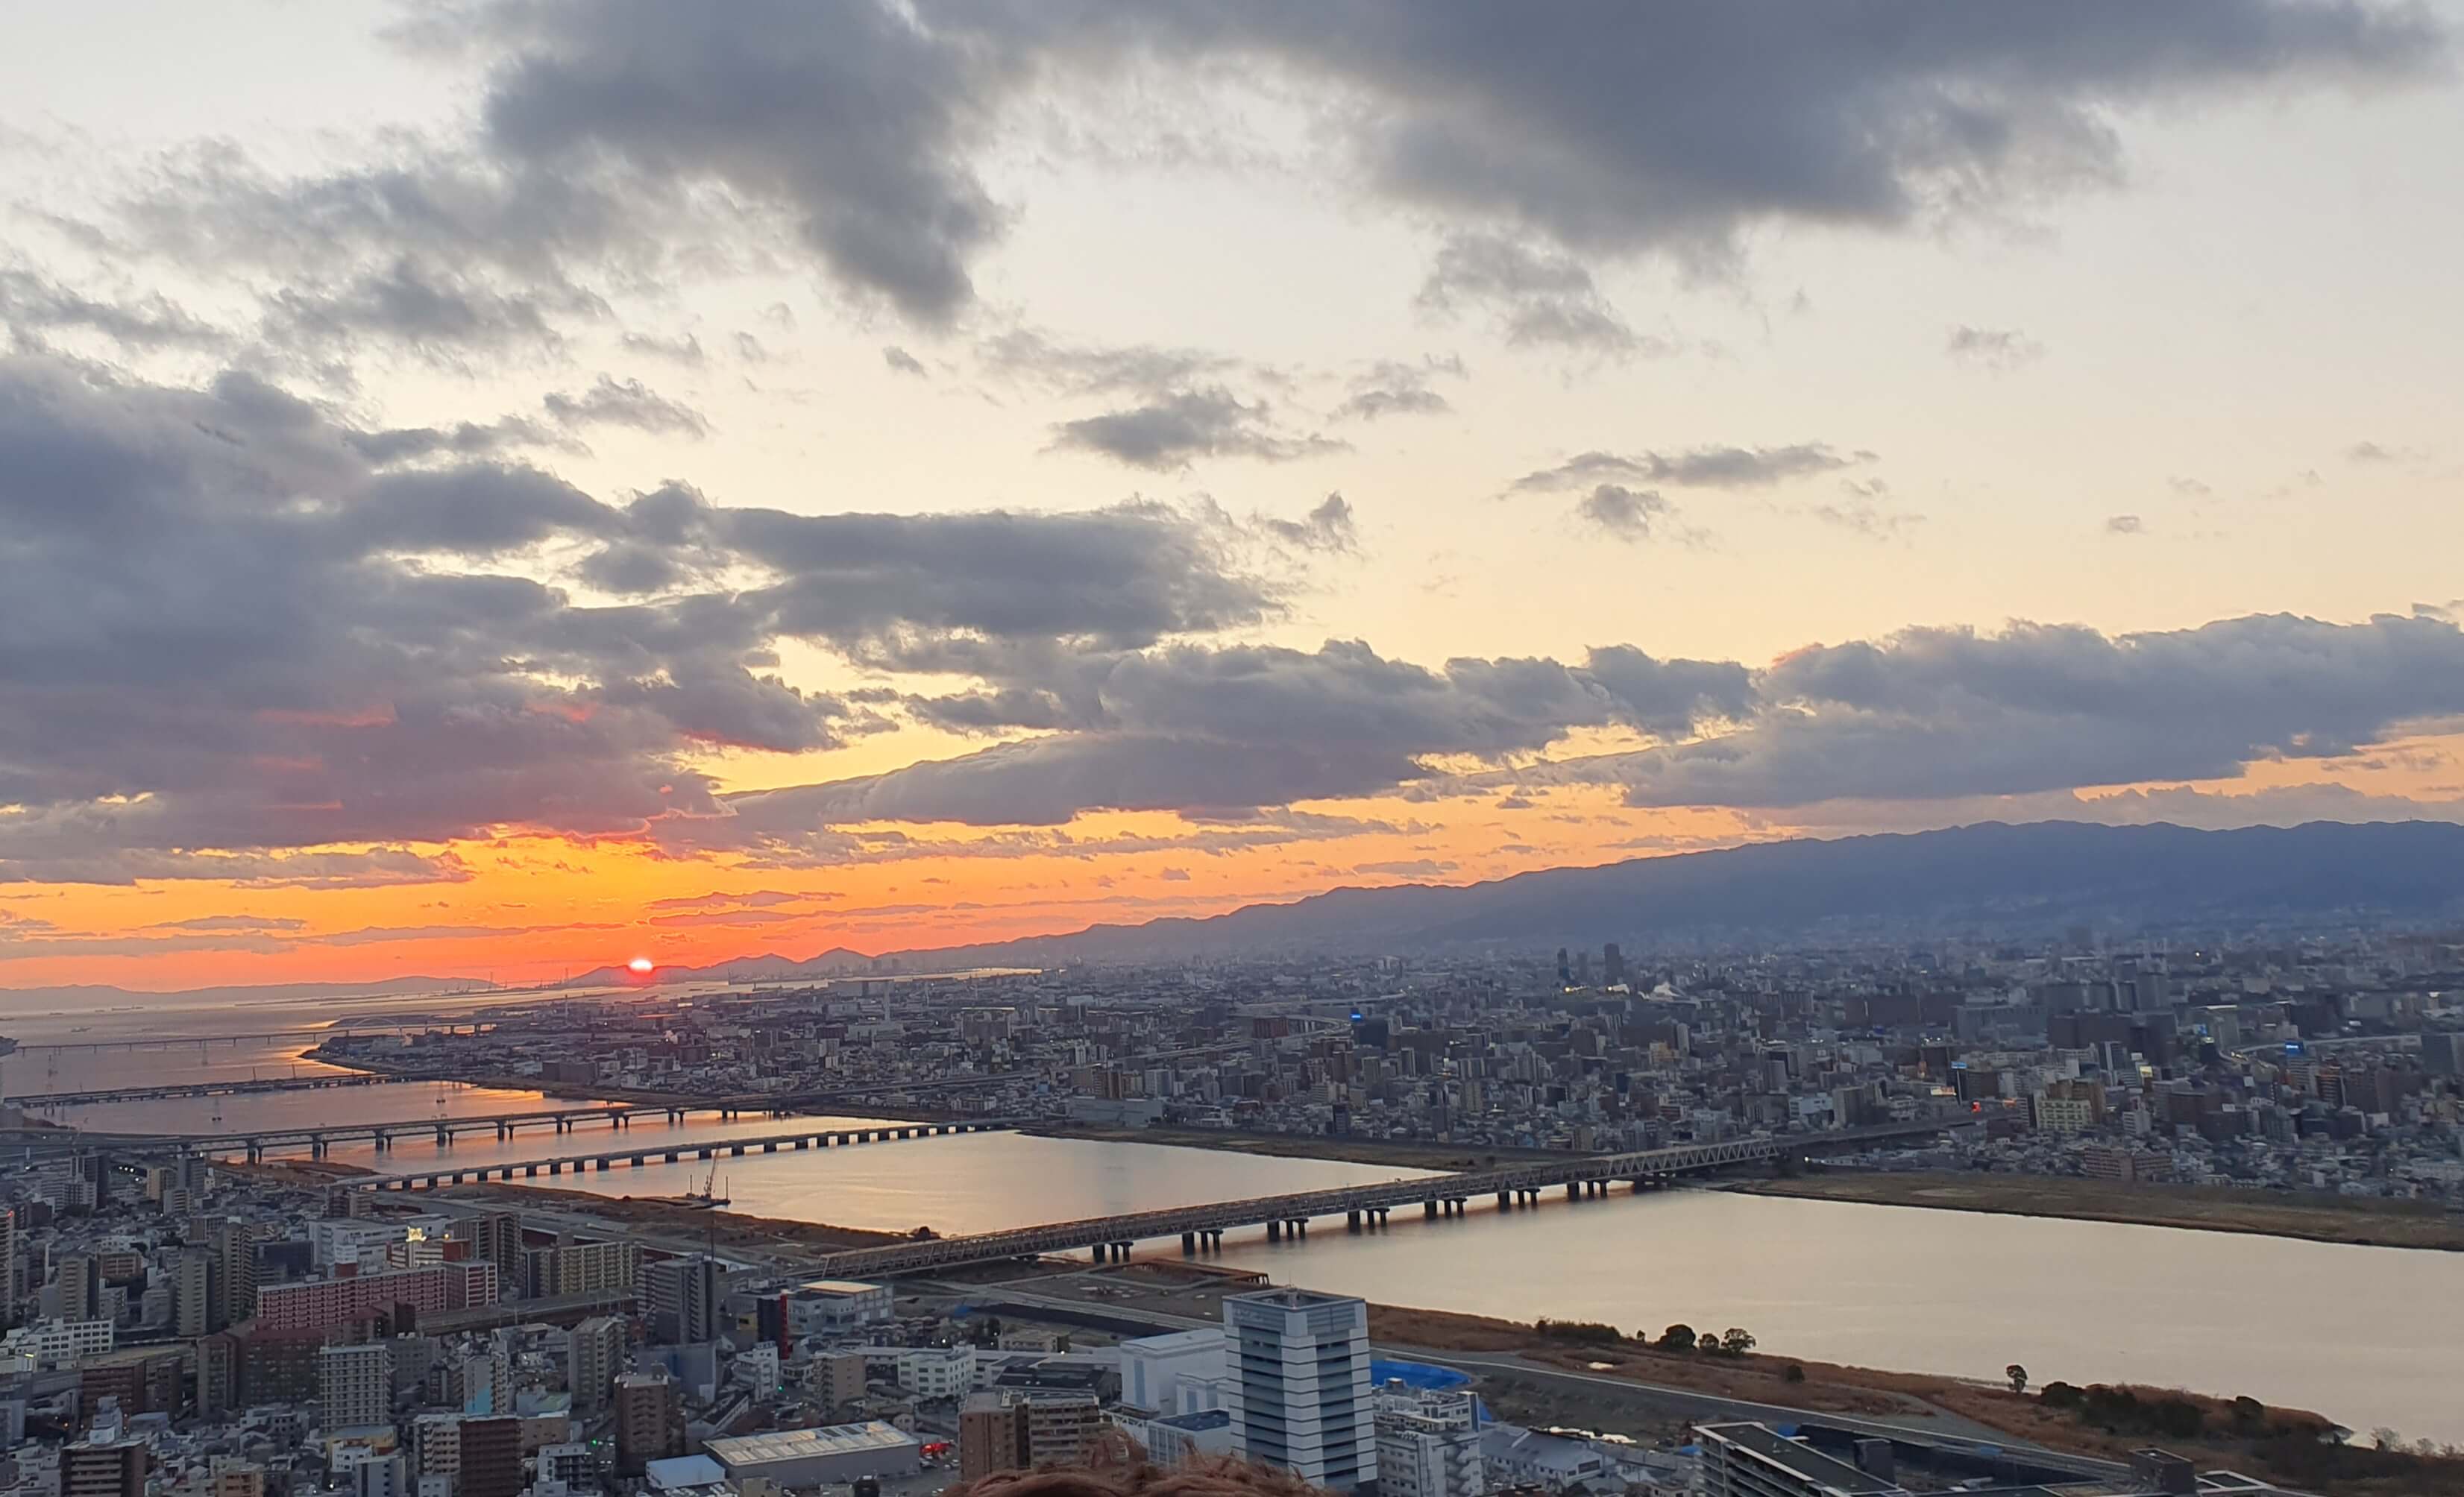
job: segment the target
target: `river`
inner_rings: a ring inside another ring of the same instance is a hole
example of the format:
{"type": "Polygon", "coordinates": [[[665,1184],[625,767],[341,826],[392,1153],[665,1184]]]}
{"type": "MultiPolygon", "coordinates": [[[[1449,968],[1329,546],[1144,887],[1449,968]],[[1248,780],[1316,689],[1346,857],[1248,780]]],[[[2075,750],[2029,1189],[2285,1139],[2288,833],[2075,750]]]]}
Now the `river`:
{"type": "MultiPolygon", "coordinates": [[[[2464,1442],[2464,1254],[2320,1244],[2259,1236],[1688,1190],[1569,1202],[1554,1193],[1538,1207],[1500,1212],[1480,1202],[1458,1219],[1397,1212],[1385,1232],[1347,1233],[1339,1221],[1320,1220],[1304,1243],[1266,1244],[1261,1230],[1229,1235],[1218,1261],[1262,1269],[1277,1280],[1394,1303],[1508,1317],[1600,1320],[1655,1333],[1672,1322],[1752,1331],[1764,1351],[1815,1359],[1998,1379],[2016,1361],[2038,1382],[2137,1381],[2314,1409],[2362,1431],[2390,1425],[2409,1436],[2464,1442]]],[[[1399,1178],[1419,1172],[1340,1162],[1017,1135],[979,1135],[816,1155],[748,1156],[721,1165],[735,1210],[886,1230],[929,1224],[946,1234],[1399,1178]]],[[[673,1193],[693,1181],[694,1165],[595,1174],[566,1186],[609,1194],[673,1193]]],[[[1140,1256],[1178,1257],[1177,1242],[1141,1244],[1140,1256]]]]}
{"type": "MultiPolygon", "coordinates": [[[[2131,1380],[2315,1409],[2352,1426],[2464,1443],[2464,1254],[2320,1244],[2257,1236],[1685,1190],[1497,1211],[1479,1202],[1461,1219],[1397,1213],[1387,1230],[1353,1235],[1324,1220],[1304,1243],[1266,1244],[1258,1230],[1227,1236],[1220,1261],[1263,1269],[1276,1279],[1402,1304],[1509,1317],[1603,1320],[1628,1330],[1747,1328],[1777,1355],[1996,1379],[2015,1360],[2038,1381],[2131,1380]]],[[[891,1230],[928,1225],[949,1234],[1416,1176],[1397,1167],[1000,1133],[721,1160],[720,1183],[737,1212],[891,1230]]],[[[306,1111],[331,1121],[422,1118],[539,1106],[537,1095],[407,1085],[221,1099],[225,1126],[294,1124],[306,1111]]],[[[360,1146],[335,1158],[388,1171],[577,1152],[612,1134],[597,1127],[567,1136],[538,1129],[506,1140],[472,1136],[447,1149],[411,1138],[382,1158],[360,1146]]],[[[670,1195],[699,1186],[710,1165],[690,1161],[557,1178],[555,1186],[611,1195],[670,1195]]],[[[208,1128],[214,1101],[189,1099],[77,1110],[87,1127],[208,1128]]],[[[770,1118],[637,1124],[622,1141],[649,1144],[777,1131],[770,1118]]],[[[1142,1256],[1177,1256],[1177,1242],[1142,1245],[1142,1256]]]]}

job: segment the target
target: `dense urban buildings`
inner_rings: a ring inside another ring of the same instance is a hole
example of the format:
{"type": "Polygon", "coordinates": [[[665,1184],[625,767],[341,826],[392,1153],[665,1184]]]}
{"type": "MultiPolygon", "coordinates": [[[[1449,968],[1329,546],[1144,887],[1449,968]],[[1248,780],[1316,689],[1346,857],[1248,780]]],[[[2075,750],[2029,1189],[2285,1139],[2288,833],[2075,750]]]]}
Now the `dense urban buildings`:
{"type": "MultiPolygon", "coordinates": [[[[1326,1487],[1409,1497],[1481,1497],[1513,1491],[1920,1491],[1957,1459],[1753,1418],[1660,1421],[1650,1443],[1624,1444],[1536,1416],[1515,1421],[1408,1358],[1379,1373],[1361,1299],[1256,1282],[1196,1252],[1183,1267],[1207,1323],[1152,1320],[1113,1298],[1150,1270],[1097,1254],[1016,1270],[1085,1278],[1092,1322],[974,1305],[964,1285],[817,1273],[784,1248],[730,1249],[716,1210],[630,1224],[512,1186],[373,1193],[320,1180],[309,1151],[200,1160],[139,1141],[52,1149],[5,1173],[12,1321],[0,1342],[0,1408],[31,1431],[12,1491],[31,1497],[580,1497],[863,1478],[911,1497],[965,1475],[1075,1461],[1126,1438],[1170,1467],[1235,1458],[1287,1467],[1326,1487]]],[[[1300,1153],[1437,1146],[1456,1169],[1717,1142],[1775,1140],[1833,1170],[2058,1176],[2082,1185],[2202,1184],[2269,1196],[2401,1204],[2434,1217],[2464,1202],[2464,943],[2427,934],[2360,930],[2279,938],[1969,940],[1763,951],[1650,947],[1348,961],[1300,958],[931,978],[865,963],[823,983],[504,1002],[479,1027],[330,1037],[320,1054],[375,1074],[573,1089],[606,1099],[758,1098],[764,1114],[865,1107],[899,1116],[1011,1120],[1114,1139],[1259,1135],[1300,1153]]],[[[2160,1491],[2173,1471],[2153,1454],[2111,1488],[2160,1491]]]]}

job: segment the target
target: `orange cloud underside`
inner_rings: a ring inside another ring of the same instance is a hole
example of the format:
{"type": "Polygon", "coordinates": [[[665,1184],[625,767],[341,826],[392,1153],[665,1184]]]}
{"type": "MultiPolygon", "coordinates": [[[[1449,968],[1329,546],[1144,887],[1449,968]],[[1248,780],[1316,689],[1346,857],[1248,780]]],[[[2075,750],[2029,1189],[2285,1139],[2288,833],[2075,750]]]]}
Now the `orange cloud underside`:
{"type": "MultiPolygon", "coordinates": [[[[460,882],[317,890],[173,880],[132,887],[0,885],[0,988],[103,982],[145,990],[275,982],[351,982],[416,975],[529,985],[646,955],[663,968],[774,952],[801,959],[839,945],[866,953],[983,943],[1169,915],[1213,915],[1249,902],[1289,900],[1339,885],[1474,881],[1543,867],[1597,862],[1788,835],[1801,829],[1787,814],[1628,809],[1610,787],[1573,787],[1527,793],[1534,804],[1504,809],[1497,793],[1423,803],[1387,800],[1312,805],[1311,814],[1382,821],[1396,828],[1226,849],[1202,845],[1235,826],[1194,827],[1167,814],[1087,816],[1066,830],[1074,842],[1155,838],[1161,850],[1000,856],[938,851],[889,860],[803,868],[664,857],[644,843],[526,836],[419,850],[457,856],[470,875],[460,882]],[[224,929],[181,928],[204,918],[224,929]]],[[[2418,739],[2339,761],[2256,765],[2246,778],[2201,788],[2233,794],[2331,780],[2368,794],[2454,798],[2456,739],[2418,739]]],[[[1019,838],[978,829],[899,827],[917,843],[991,846],[1019,838]]]]}

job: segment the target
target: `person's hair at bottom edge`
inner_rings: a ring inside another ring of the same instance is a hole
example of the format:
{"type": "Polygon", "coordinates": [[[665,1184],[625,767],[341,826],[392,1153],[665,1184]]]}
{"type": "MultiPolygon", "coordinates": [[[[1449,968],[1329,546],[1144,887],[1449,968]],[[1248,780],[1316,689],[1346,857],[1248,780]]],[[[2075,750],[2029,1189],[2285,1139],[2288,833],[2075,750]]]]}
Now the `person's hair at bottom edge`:
{"type": "Polygon", "coordinates": [[[1324,1497],[1320,1490],[1290,1472],[1253,1464],[1229,1457],[1214,1458],[1166,1469],[1154,1464],[1139,1444],[1116,1431],[1102,1438],[1076,1466],[996,1472],[948,1489],[942,1497],[1324,1497]]]}

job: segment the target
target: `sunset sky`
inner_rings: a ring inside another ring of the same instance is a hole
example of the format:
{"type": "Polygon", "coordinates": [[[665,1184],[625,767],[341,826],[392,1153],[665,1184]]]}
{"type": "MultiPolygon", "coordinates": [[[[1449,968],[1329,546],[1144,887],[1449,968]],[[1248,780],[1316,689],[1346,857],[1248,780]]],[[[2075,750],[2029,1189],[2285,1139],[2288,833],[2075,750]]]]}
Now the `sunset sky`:
{"type": "Polygon", "coordinates": [[[2464,170],[2463,6],[2299,0],[1483,5],[1438,0],[1023,0],[198,5],[90,0],[12,11],[0,81],[0,988],[555,975],[607,964],[938,946],[1293,898],[1342,884],[1450,881],[1762,839],[2056,817],[2222,825],[2464,815],[2464,170]]]}

